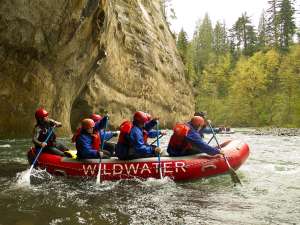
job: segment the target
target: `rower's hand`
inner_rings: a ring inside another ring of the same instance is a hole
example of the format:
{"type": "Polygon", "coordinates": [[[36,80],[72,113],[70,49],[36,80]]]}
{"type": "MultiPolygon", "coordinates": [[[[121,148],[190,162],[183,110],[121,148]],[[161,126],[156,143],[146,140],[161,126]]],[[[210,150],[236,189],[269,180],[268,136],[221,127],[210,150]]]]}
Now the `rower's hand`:
{"type": "Polygon", "coordinates": [[[225,155],[225,151],[223,149],[219,149],[220,154],[225,155]]]}
{"type": "Polygon", "coordinates": [[[43,148],[47,146],[47,143],[46,142],[42,142],[41,145],[42,149],[43,148]]]}
{"type": "Polygon", "coordinates": [[[54,125],[54,127],[62,127],[62,123],[61,122],[57,122],[57,120],[54,125]]]}
{"type": "Polygon", "coordinates": [[[207,119],[205,119],[206,123],[206,125],[207,125],[211,124],[211,120],[207,119]]]}
{"type": "Polygon", "coordinates": [[[116,131],[117,132],[112,132],[113,137],[117,137],[118,136],[118,132],[116,131]]]}
{"type": "Polygon", "coordinates": [[[154,152],[157,154],[161,154],[162,152],[161,148],[157,147],[155,147],[154,152]]]}
{"type": "Polygon", "coordinates": [[[106,120],[109,120],[109,114],[107,112],[104,117],[108,119],[106,120]]]}
{"type": "Polygon", "coordinates": [[[167,135],[167,131],[165,130],[161,130],[160,133],[162,135],[167,135]]]}

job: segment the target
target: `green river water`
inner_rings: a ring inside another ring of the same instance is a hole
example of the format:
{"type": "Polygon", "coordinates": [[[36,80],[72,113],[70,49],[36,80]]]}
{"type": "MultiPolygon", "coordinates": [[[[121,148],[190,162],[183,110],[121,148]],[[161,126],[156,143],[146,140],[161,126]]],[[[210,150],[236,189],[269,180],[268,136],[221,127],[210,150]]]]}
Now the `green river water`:
{"type": "MultiPolygon", "coordinates": [[[[93,224],[97,225],[106,224],[198,224],[222,225],[247,224],[251,225],[262,224],[288,224],[293,225],[300,224],[300,136],[289,137],[266,135],[254,135],[244,131],[228,135],[217,135],[221,141],[230,138],[241,140],[249,144],[251,153],[247,161],[237,172],[244,186],[233,186],[229,175],[225,175],[201,180],[185,182],[175,182],[169,179],[157,180],[152,179],[144,181],[134,180],[129,181],[107,182],[97,185],[94,180],[84,181],[51,176],[44,171],[33,170],[34,181],[29,186],[18,183],[28,168],[26,152],[31,145],[30,139],[0,140],[0,225],[28,225],[93,224]]],[[[165,136],[162,143],[165,148],[169,139],[165,136]]],[[[211,135],[207,135],[208,140],[211,135]]]]}

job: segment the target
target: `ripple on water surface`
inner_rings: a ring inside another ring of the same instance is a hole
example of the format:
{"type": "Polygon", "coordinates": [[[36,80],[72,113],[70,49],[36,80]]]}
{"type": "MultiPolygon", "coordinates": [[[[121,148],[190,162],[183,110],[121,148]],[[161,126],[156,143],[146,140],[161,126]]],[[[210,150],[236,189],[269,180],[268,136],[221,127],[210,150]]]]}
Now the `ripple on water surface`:
{"type": "MultiPolygon", "coordinates": [[[[282,137],[267,135],[256,136],[237,132],[229,136],[219,136],[220,140],[235,138],[242,140],[249,144],[251,151],[250,157],[238,171],[238,175],[243,182],[243,186],[234,186],[231,181],[230,176],[226,175],[200,180],[185,182],[174,182],[167,178],[161,180],[151,179],[144,181],[137,180],[110,182],[104,182],[98,185],[94,180],[83,180],[54,177],[43,171],[34,169],[30,178],[30,185],[18,185],[18,181],[23,178],[29,168],[26,161],[26,152],[30,145],[30,140],[1,140],[0,145],[10,145],[10,147],[0,147],[0,209],[1,215],[0,224],[31,224],[35,225],[52,224],[170,224],[231,224],[290,224],[300,224],[300,178],[299,174],[300,162],[299,153],[300,137],[282,137]]],[[[167,139],[162,141],[163,146],[167,146],[167,139]]]]}

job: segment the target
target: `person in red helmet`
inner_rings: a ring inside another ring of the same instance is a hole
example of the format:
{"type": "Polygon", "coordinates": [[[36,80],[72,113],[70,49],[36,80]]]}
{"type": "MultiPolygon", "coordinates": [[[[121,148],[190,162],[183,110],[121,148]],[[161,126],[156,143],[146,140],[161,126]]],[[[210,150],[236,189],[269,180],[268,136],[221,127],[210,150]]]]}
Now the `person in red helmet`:
{"type": "Polygon", "coordinates": [[[90,119],[92,119],[95,123],[101,120],[102,118],[102,116],[98,114],[97,114],[94,113],[90,115],[90,119]]]}
{"type": "Polygon", "coordinates": [[[174,132],[170,139],[169,144],[167,150],[170,156],[183,156],[197,154],[202,153],[206,153],[210,155],[223,154],[223,151],[224,150],[209,146],[206,142],[204,142],[199,132],[202,127],[206,125],[205,120],[200,116],[193,116],[190,121],[191,122],[185,123],[180,123],[176,124],[173,130],[174,132]]]}
{"type": "Polygon", "coordinates": [[[152,130],[156,125],[159,118],[155,117],[156,118],[151,119],[150,115],[141,111],[136,111],[133,116],[133,122],[127,121],[123,122],[120,128],[120,133],[118,142],[116,148],[116,154],[118,158],[123,160],[128,159],[144,158],[149,157],[153,157],[157,155],[155,154],[161,153],[161,149],[159,147],[152,145],[148,145],[147,140],[148,136],[154,138],[161,134],[165,133],[161,131],[152,130]]]}
{"type": "MultiPolygon", "coordinates": [[[[92,140],[93,149],[100,150],[102,141],[104,140],[103,151],[107,151],[109,152],[104,155],[114,155],[115,149],[115,144],[113,143],[108,143],[107,141],[114,137],[118,136],[118,132],[106,131],[104,137],[104,131],[102,128],[99,133],[99,131],[95,129],[93,135],[93,142],[92,140]]],[[[93,120],[96,123],[102,120],[102,116],[98,114],[92,113],[89,118],[93,120]]],[[[73,136],[72,139],[72,143],[75,143],[79,136],[82,128],[81,125],[76,131],[73,136]]]]}
{"type": "MultiPolygon", "coordinates": [[[[75,143],[79,136],[82,128],[83,127],[79,126],[73,136],[71,140],[73,144],[74,143],[75,143]]],[[[94,113],[95,114],[91,114],[91,116],[89,118],[93,120],[95,123],[101,120],[102,118],[102,116],[94,113]]],[[[101,143],[100,140],[101,139],[97,140],[94,142],[99,142],[98,146],[99,144],[99,147],[101,143]]],[[[97,136],[96,138],[98,139],[97,136]]],[[[100,136],[99,137],[100,139],[100,136]]],[[[97,143],[96,144],[97,146],[97,143]]]]}
{"type": "Polygon", "coordinates": [[[55,133],[53,132],[47,142],[45,142],[50,132],[53,127],[61,127],[62,125],[61,123],[49,118],[48,115],[49,115],[47,111],[43,108],[38,108],[35,113],[36,124],[33,131],[32,141],[37,149],[43,148],[43,151],[46,152],[63,156],[64,154],[63,152],[69,149],[61,143],[57,142],[55,133]]]}
{"type": "MultiPolygon", "coordinates": [[[[100,143],[102,143],[103,140],[104,142],[104,144],[103,149],[104,149],[110,152],[111,155],[114,155],[115,149],[115,144],[110,142],[106,142],[108,141],[114,137],[117,137],[119,132],[106,130],[105,132],[105,134],[103,129],[101,129],[99,135],[100,139],[100,143]]],[[[95,121],[96,122],[100,121],[103,118],[99,115],[97,114],[93,114],[89,117],[95,121]]]]}
{"type": "MultiPolygon", "coordinates": [[[[199,128],[199,133],[202,138],[204,138],[204,134],[211,134],[212,132],[212,130],[208,127],[208,123],[211,123],[211,121],[206,119],[206,117],[207,113],[202,111],[198,112],[196,112],[195,111],[194,116],[200,116],[204,119],[205,123],[205,124],[200,130],[199,128]]],[[[220,131],[220,129],[218,128],[213,128],[213,129],[215,133],[219,133],[220,131]]]]}
{"type": "Polygon", "coordinates": [[[99,142],[100,140],[99,133],[101,129],[105,127],[108,120],[108,116],[104,116],[103,118],[95,123],[92,119],[88,118],[82,120],[80,133],[76,141],[77,156],[79,159],[92,158],[99,158],[100,156],[103,158],[108,158],[110,157],[110,153],[106,151],[104,151],[100,152],[100,141],[96,147],[95,144],[95,136],[99,135],[98,136],[99,142]]]}

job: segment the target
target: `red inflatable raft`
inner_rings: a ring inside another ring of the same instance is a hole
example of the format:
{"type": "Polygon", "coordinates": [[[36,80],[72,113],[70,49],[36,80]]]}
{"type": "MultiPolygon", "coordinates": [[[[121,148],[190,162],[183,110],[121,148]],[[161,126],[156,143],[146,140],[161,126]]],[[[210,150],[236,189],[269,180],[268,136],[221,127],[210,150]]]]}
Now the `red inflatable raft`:
{"type": "MultiPolygon", "coordinates": [[[[167,176],[174,180],[187,180],[196,179],[223,174],[228,172],[228,167],[225,162],[223,157],[219,155],[215,156],[209,156],[205,154],[200,154],[196,155],[179,157],[161,157],[161,167],[163,176],[167,176]]],[[[145,158],[127,161],[118,160],[118,159],[114,157],[110,159],[102,159],[101,168],[101,180],[113,180],[137,178],[143,179],[152,178],[159,178],[158,163],[157,158],[145,158]]],[[[96,177],[99,169],[99,159],[91,159],[79,160],[46,153],[41,153],[37,165],[40,169],[46,169],[50,174],[71,177],[80,177],[87,178],[96,177]]],[[[245,161],[249,154],[249,149],[248,145],[236,140],[227,143],[223,148],[230,164],[234,169],[238,169],[245,161]]],[[[34,150],[30,150],[28,153],[29,158],[34,157],[34,150]]]]}

